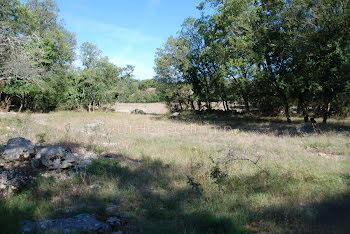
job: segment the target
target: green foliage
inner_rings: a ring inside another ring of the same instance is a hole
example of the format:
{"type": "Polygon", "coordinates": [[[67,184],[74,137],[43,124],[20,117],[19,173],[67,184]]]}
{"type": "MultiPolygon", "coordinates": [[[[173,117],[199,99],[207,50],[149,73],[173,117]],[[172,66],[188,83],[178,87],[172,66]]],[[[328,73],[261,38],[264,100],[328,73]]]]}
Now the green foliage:
{"type": "Polygon", "coordinates": [[[46,133],[41,133],[36,135],[38,143],[42,143],[46,142],[46,139],[45,139],[47,135],[46,133]]]}
{"type": "Polygon", "coordinates": [[[4,1],[0,2],[1,37],[0,80],[2,82],[0,92],[1,105],[4,109],[42,111],[49,111],[57,109],[87,109],[91,111],[119,102],[157,102],[162,101],[179,106],[180,111],[189,107],[195,108],[194,102],[198,103],[198,110],[202,109],[201,105],[204,101],[207,110],[211,109],[211,102],[223,101],[225,110],[230,110],[228,102],[236,101],[243,103],[247,112],[253,107],[257,107],[260,113],[266,115],[275,115],[284,109],[287,120],[291,120],[289,112],[290,106],[297,106],[300,114],[304,116],[306,122],[309,118],[310,112],[317,117],[322,116],[325,123],[330,115],[345,116],[349,115],[350,95],[350,14],[347,0],[323,0],[319,1],[303,0],[280,1],[228,0],[207,0],[199,4],[200,17],[186,19],[177,35],[169,37],[163,48],[159,48],[156,53],[154,80],[137,81],[133,75],[134,67],[129,65],[123,68],[114,64],[93,44],[85,41],[80,47],[80,58],[83,68],[74,68],[72,64],[76,57],[75,53],[76,45],[75,35],[67,30],[59,14],[59,9],[53,0],[30,0],[25,3],[15,0],[4,1]],[[9,46],[17,50],[9,50],[9,46]]]}
{"type": "Polygon", "coordinates": [[[101,147],[97,145],[90,145],[88,146],[87,147],[87,151],[92,151],[100,154],[104,152],[105,150],[101,147]]]}
{"type": "Polygon", "coordinates": [[[120,167],[117,161],[108,159],[100,159],[98,160],[94,160],[92,164],[87,167],[87,173],[98,176],[112,176],[117,172],[120,167]]]}
{"type": "MultiPolygon", "coordinates": [[[[349,86],[350,79],[348,74],[349,66],[349,18],[348,1],[323,0],[316,2],[307,0],[275,1],[231,0],[225,1],[207,0],[199,5],[198,9],[202,11],[202,16],[197,19],[186,19],[177,38],[170,37],[162,50],[158,48],[155,64],[156,79],[166,84],[179,84],[184,83],[192,85],[195,99],[206,102],[207,109],[211,109],[210,102],[219,100],[226,101],[240,101],[244,103],[246,111],[250,111],[250,105],[257,106],[261,113],[269,114],[278,113],[283,106],[287,120],[290,121],[289,109],[290,105],[297,105],[306,122],[309,117],[309,109],[318,110],[314,111],[314,115],[322,115],[325,122],[330,114],[347,113],[349,86]]],[[[176,102],[174,98],[170,101],[176,102]]]]}

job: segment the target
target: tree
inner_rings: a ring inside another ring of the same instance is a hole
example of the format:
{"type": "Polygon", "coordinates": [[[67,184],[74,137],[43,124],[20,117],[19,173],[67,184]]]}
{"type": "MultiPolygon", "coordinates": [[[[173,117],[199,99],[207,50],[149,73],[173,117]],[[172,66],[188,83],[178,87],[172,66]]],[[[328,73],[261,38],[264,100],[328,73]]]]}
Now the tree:
{"type": "Polygon", "coordinates": [[[40,60],[43,56],[43,52],[39,46],[40,44],[40,38],[36,37],[35,35],[31,36],[18,36],[13,29],[9,27],[6,23],[0,23],[0,81],[8,81],[12,79],[19,79],[24,80],[30,82],[39,82],[40,77],[45,73],[40,65],[40,60]]]}
{"type": "Polygon", "coordinates": [[[96,67],[99,59],[101,58],[102,51],[101,50],[97,48],[97,46],[93,44],[88,42],[84,42],[80,47],[80,56],[83,66],[85,66],[86,69],[92,69],[96,67]]]}
{"type": "Polygon", "coordinates": [[[313,72],[313,82],[319,87],[315,96],[316,100],[313,100],[320,103],[320,107],[323,117],[323,122],[326,122],[331,110],[331,103],[337,100],[339,94],[345,92],[349,78],[343,66],[349,63],[349,55],[348,51],[349,43],[349,27],[350,17],[349,6],[350,2],[347,0],[334,1],[336,0],[322,0],[312,4],[311,18],[310,22],[314,29],[311,39],[313,52],[312,59],[314,61],[313,72]]]}
{"type": "MultiPolygon", "coordinates": [[[[251,0],[238,0],[236,1],[206,1],[212,3],[216,10],[216,13],[212,15],[212,20],[215,26],[214,29],[214,40],[218,41],[220,46],[217,47],[216,52],[219,48],[221,51],[221,60],[219,61],[222,65],[225,75],[232,83],[233,87],[231,91],[236,90],[238,96],[242,98],[244,101],[246,109],[249,113],[249,101],[252,90],[252,81],[256,75],[257,65],[256,67],[255,55],[253,50],[255,37],[254,30],[257,19],[256,11],[260,8],[251,0]]],[[[227,82],[223,81],[219,83],[223,85],[227,82]]]]}

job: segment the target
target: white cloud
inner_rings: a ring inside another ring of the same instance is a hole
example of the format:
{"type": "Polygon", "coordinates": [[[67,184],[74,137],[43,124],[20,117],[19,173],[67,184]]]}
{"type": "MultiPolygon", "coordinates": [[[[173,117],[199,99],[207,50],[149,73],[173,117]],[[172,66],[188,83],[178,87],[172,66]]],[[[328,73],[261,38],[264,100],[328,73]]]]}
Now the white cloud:
{"type": "Polygon", "coordinates": [[[70,16],[72,23],[70,24],[74,25],[74,28],[78,28],[78,31],[91,31],[100,34],[96,36],[101,36],[108,39],[138,44],[152,42],[160,42],[161,40],[159,38],[145,34],[136,29],[131,29],[112,24],[106,23],[101,22],[96,20],[79,17],[75,16],[70,16]]]}

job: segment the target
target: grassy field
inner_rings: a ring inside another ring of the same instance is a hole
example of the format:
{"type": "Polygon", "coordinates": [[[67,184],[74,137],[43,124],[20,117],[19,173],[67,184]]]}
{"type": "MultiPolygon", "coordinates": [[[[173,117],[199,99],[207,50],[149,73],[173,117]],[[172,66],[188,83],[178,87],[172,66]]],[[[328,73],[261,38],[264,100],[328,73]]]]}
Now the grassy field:
{"type": "Polygon", "coordinates": [[[0,226],[5,230],[15,230],[18,220],[63,217],[89,211],[103,217],[106,207],[113,203],[114,196],[120,196],[118,212],[130,218],[130,231],[146,233],[208,233],[295,232],[311,232],[318,233],[341,232],[349,228],[350,212],[350,120],[337,120],[331,119],[329,124],[316,126],[315,133],[305,136],[291,136],[291,132],[297,127],[303,125],[301,119],[297,119],[290,125],[278,118],[267,118],[219,116],[213,114],[193,115],[189,113],[173,118],[163,115],[133,115],[125,113],[96,113],[58,112],[47,114],[12,114],[0,115],[0,142],[5,143],[9,138],[21,136],[36,142],[54,143],[68,145],[77,150],[83,148],[94,151],[100,156],[84,173],[62,180],[52,178],[42,178],[36,185],[10,198],[0,200],[0,226]]]}

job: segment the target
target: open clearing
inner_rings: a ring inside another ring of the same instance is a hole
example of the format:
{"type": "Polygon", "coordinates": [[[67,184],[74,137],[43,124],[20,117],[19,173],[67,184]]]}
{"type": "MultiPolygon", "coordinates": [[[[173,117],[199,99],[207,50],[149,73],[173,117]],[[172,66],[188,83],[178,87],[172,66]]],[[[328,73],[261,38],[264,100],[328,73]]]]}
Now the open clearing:
{"type": "Polygon", "coordinates": [[[114,108],[116,112],[129,113],[134,110],[136,109],[140,109],[149,114],[164,114],[168,113],[168,109],[166,105],[167,104],[161,103],[117,103],[112,107],[114,108]]]}
{"type": "Polygon", "coordinates": [[[0,202],[0,224],[14,230],[19,220],[61,217],[67,217],[84,212],[97,214],[103,216],[104,209],[110,204],[115,196],[121,196],[118,212],[129,217],[133,227],[132,232],[155,233],[214,233],[253,232],[269,231],[274,232],[316,232],[345,231],[349,224],[350,212],[349,194],[350,190],[350,120],[330,120],[329,125],[316,125],[316,131],[303,136],[292,134],[296,127],[303,125],[300,119],[290,125],[277,118],[263,118],[205,115],[194,116],[188,113],[172,119],[166,115],[133,115],[125,113],[100,113],[58,112],[47,114],[8,114],[0,115],[0,142],[4,144],[10,137],[22,136],[35,142],[46,141],[42,144],[61,144],[70,146],[77,151],[83,149],[93,151],[101,157],[89,167],[86,173],[63,180],[52,178],[40,180],[36,186],[29,188],[17,195],[0,202]]]}

